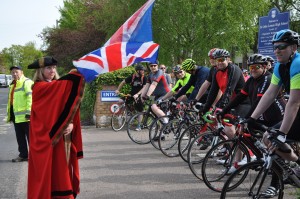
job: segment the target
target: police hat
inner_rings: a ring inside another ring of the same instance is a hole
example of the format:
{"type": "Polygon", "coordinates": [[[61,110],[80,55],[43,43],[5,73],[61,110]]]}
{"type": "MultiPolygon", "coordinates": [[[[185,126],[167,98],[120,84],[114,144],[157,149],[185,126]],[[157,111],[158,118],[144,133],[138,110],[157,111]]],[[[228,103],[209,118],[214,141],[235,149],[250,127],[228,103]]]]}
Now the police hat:
{"type": "Polygon", "coordinates": [[[22,67],[20,66],[11,66],[10,69],[11,72],[13,69],[17,69],[22,70],[22,67]]]}
{"type": "Polygon", "coordinates": [[[55,59],[51,56],[47,56],[43,57],[39,59],[34,61],[32,64],[28,65],[28,69],[33,69],[44,68],[42,67],[57,65],[57,63],[58,63],[56,59],[55,59]]]}

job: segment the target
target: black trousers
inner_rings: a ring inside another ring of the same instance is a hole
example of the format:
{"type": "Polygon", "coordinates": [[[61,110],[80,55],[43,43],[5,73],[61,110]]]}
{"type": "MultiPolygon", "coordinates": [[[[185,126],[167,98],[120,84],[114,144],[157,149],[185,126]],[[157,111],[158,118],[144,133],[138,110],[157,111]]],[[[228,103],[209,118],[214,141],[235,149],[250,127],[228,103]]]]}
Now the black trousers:
{"type": "Polygon", "coordinates": [[[14,126],[16,134],[17,141],[18,145],[19,157],[26,158],[28,158],[28,148],[27,141],[29,145],[29,122],[23,122],[21,123],[14,123],[14,126]]]}

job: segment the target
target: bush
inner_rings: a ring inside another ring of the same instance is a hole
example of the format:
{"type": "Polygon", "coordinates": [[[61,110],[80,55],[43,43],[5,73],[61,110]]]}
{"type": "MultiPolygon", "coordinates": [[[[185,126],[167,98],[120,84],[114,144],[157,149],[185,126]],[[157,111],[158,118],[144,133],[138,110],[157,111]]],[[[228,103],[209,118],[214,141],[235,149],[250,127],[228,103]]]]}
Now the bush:
{"type": "MultiPolygon", "coordinates": [[[[127,77],[135,72],[134,67],[125,67],[125,68],[115,71],[108,73],[101,74],[98,78],[96,78],[93,82],[86,84],[83,98],[80,109],[81,113],[81,120],[83,125],[92,125],[93,123],[94,108],[96,100],[96,97],[97,91],[102,90],[102,85],[119,85],[121,81],[125,79],[127,77]]],[[[122,88],[121,92],[127,94],[130,90],[130,85],[126,85],[122,88]]]]}

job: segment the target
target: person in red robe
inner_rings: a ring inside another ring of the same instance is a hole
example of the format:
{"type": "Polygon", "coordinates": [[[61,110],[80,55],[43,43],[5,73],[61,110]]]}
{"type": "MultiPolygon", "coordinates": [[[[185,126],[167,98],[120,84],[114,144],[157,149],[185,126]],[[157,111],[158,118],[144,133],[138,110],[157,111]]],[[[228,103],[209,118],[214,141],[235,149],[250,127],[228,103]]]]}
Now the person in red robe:
{"type": "Polygon", "coordinates": [[[80,190],[79,185],[80,180],[79,175],[79,170],[78,159],[83,158],[82,143],[79,108],[81,101],[85,82],[81,74],[74,70],[59,79],[56,69],[57,62],[53,57],[47,56],[37,60],[28,66],[29,69],[36,69],[32,91],[32,105],[31,114],[28,171],[28,199],[72,199],[76,197],[80,190]]]}

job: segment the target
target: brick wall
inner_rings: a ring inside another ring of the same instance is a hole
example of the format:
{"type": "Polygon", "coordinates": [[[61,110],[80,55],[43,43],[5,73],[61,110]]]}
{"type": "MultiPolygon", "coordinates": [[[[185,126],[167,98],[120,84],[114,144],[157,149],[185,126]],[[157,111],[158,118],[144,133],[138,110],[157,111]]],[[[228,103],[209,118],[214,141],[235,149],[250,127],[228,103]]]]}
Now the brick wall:
{"type": "MultiPolygon", "coordinates": [[[[97,91],[95,108],[94,112],[95,114],[95,118],[96,128],[106,127],[110,127],[111,117],[112,113],[110,112],[110,108],[112,104],[117,103],[115,102],[101,102],[100,91],[97,91]]],[[[101,90],[113,90],[113,91],[117,89],[117,86],[101,86],[104,88],[101,90]]]]}

